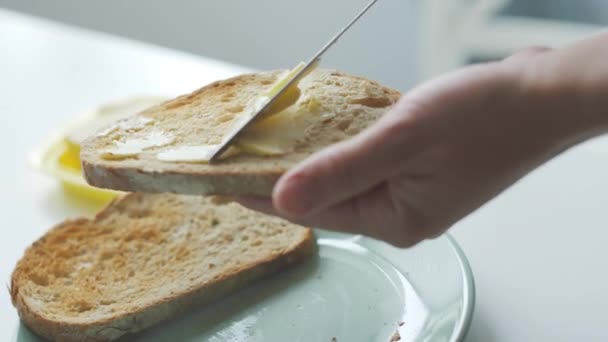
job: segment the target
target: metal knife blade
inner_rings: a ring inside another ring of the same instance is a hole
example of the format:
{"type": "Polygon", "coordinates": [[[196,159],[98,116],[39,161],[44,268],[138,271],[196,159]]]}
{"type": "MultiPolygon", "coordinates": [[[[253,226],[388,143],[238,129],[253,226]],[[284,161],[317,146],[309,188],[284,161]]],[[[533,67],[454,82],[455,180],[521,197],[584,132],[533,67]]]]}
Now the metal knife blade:
{"type": "Polygon", "coordinates": [[[244,129],[249,126],[275,103],[288,88],[308,73],[320,60],[322,55],[356,22],[379,0],[371,0],[348,24],[325,44],[306,64],[302,69],[298,72],[277,92],[269,99],[252,115],[243,119],[241,122],[237,122],[235,125],[223,139],[221,143],[217,145],[210,151],[209,160],[210,163],[217,160],[221,154],[225,151],[244,129]]]}

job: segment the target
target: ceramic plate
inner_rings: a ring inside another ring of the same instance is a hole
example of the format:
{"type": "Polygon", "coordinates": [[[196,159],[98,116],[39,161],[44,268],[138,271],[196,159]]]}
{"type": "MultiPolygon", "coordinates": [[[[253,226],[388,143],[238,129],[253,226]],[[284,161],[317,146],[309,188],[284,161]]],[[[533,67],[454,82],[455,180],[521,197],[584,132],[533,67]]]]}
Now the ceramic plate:
{"type": "MultiPolygon", "coordinates": [[[[449,235],[419,245],[410,249],[399,249],[369,238],[316,230],[319,252],[317,257],[298,267],[239,292],[221,301],[151,329],[141,334],[127,337],[128,341],[201,341],[218,342],[223,341],[240,342],[274,341],[313,342],[351,341],[389,342],[397,331],[402,341],[461,341],[466,333],[474,307],[474,287],[471,271],[464,255],[449,235]]],[[[35,336],[21,324],[16,335],[16,341],[36,341],[35,336]]]]}

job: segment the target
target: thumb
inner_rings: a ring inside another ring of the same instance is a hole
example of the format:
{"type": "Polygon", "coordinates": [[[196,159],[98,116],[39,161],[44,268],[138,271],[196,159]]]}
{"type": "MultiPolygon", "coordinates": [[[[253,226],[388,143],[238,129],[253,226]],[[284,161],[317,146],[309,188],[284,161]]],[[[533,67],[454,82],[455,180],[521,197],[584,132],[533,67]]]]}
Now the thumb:
{"type": "Polygon", "coordinates": [[[275,207],[281,214],[291,217],[302,217],[313,214],[373,188],[398,171],[398,166],[408,153],[407,132],[411,122],[408,118],[408,105],[401,101],[375,124],[355,137],[331,146],[314,154],[287,172],[276,184],[273,193],[273,203],[275,207]]]}

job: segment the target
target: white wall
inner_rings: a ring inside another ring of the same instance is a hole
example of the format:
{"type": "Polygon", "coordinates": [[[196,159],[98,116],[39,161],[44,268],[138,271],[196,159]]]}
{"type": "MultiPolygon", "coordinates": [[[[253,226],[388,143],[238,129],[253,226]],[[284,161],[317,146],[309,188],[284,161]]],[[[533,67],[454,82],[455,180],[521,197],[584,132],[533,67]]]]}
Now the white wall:
{"type": "MultiPolygon", "coordinates": [[[[349,20],[369,0],[184,0],[180,1],[146,0],[111,0],[101,1],[69,0],[0,0],[0,6],[72,24],[187,51],[261,69],[287,68],[302,60],[306,60],[349,20]]],[[[411,86],[416,80],[415,14],[411,2],[406,0],[381,0],[328,54],[322,65],[366,76],[403,90],[411,86]]]]}

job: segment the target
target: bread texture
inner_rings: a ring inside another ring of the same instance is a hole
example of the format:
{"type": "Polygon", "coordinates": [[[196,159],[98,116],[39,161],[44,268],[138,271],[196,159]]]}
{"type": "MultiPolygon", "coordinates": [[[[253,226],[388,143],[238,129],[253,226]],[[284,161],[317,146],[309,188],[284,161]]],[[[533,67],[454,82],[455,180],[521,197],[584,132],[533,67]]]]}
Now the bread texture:
{"type": "Polygon", "coordinates": [[[52,340],[65,341],[110,341],[129,333],[134,333],[200,305],[219,299],[240,288],[307,258],[314,253],[315,243],[311,230],[282,220],[253,212],[234,203],[214,203],[212,198],[206,197],[165,194],[128,194],[112,203],[92,219],[83,218],[65,221],[53,228],[28,248],[12,274],[10,292],[12,301],[24,323],[39,335],[52,340]]]}
{"type": "Polygon", "coordinates": [[[305,124],[298,127],[276,127],[277,131],[301,132],[287,153],[276,155],[259,155],[244,153],[225,158],[216,163],[165,162],[157,158],[158,153],[180,146],[187,146],[219,143],[223,135],[263,92],[269,89],[286,72],[281,70],[254,74],[248,74],[210,84],[188,95],[181,96],[141,112],[137,116],[152,123],[135,129],[116,130],[110,134],[94,136],[84,142],[81,157],[85,177],[91,185],[118,190],[142,192],[167,192],[187,194],[269,195],[277,179],[291,167],[316,151],[355,135],[379,119],[401,97],[399,92],[367,79],[332,70],[316,69],[299,83],[300,95],[296,102],[288,109],[299,117],[306,117],[305,124]],[[103,159],[100,152],[125,139],[144,137],[159,131],[169,134],[174,138],[169,145],[149,147],[136,156],[114,160],[103,159]]]}

